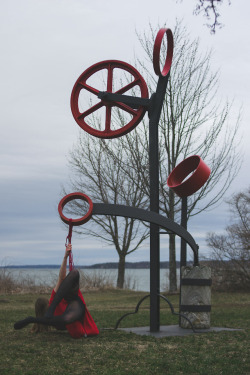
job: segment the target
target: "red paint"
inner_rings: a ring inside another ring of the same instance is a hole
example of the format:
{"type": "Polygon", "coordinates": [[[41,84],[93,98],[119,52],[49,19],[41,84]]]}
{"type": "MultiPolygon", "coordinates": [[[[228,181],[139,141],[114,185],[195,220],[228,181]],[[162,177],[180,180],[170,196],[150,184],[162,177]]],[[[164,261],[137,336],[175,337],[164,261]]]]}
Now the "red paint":
{"type": "Polygon", "coordinates": [[[91,199],[86,195],[82,193],[78,192],[77,192],[66,195],[66,196],[59,201],[58,210],[59,214],[63,222],[67,224],[71,224],[72,226],[76,226],[81,225],[89,221],[92,215],[93,207],[93,203],[91,199]],[[87,213],[82,217],[78,219],[70,219],[66,217],[63,213],[63,209],[66,204],[75,199],[81,199],[89,204],[89,209],[87,213]]]}
{"type": "Polygon", "coordinates": [[[160,76],[166,76],[170,70],[172,62],[173,54],[173,50],[174,44],[173,39],[173,35],[171,30],[166,28],[161,28],[158,32],[158,33],[155,40],[153,54],[153,64],[154,70],[156,75],[160,76]],[[160,53],[162,41],[165,34],[167,35],[167,54],[165,62],[165,64],[162,71],[161,72],[160,63],[160,53]]]}
{"type": "Polygon", "coordinates": [[[209,167],[205,163],[198,155],[193,155],[195,156],[191,156],[183,161],[175,167],[169,176],[167,180],[167,185],[174,190],[177,195],[181,197],[189,196],[193,194],[201,188],[209,178],[211,171],[209,167]],[[185,179],[192,171],[193,173],[189,178],[185,180],[185,179]]]}
{"type": "MultiPolygon", "coordinates": [[[[66,325],[66,328],[71,336],[75,339],[82,338],[80,337],[85,337],[97,335],[99,334],[99,331],[90,313],[89,312],[82,294],[80,290],[78,290],[78,296],[82,301],[85,306],[85,314],[83,319],[79,320],[76,321],[70,324],[66,325]]],[[[62,299],[60,303],[56,307],[54,315],[58,316],[62,315],[65,311],[68,305],[68,302],[64,299],[62,299]]],[[[54,290],[53,290],[49,301],[49,305],[51,304],[56,294],[54,290]]]]}
{"type": "Polygon", "coordinates": [[[148,98],[148,91],[146,83],[138,71],[132,66],[124,62],[116,60],[106,60],[93,65],[83,72],[74,85],[71,96],[71,108],[74,119],[80,127],[91,135],[101,138],[115,138],[126,134],[136,127],[140,123],[147,109],[142,106],[137,109],[134,109],[125,104],[117,102],[110,102],[102,100],[95,105],[81,113],[78,106],[79,97],[81,90],[86,90],[94,95],[98,95],[99,91],[93,87],[87,84],[87,80],[96,73],[102,70],[107,70],[107,87],[106,91],[109,93],[123,94],[130,89],[136,86],[139,86],[142,98],[148,98]],[[112,107],[117,107],[126,112],[130,113],[132,116],[132,120],[122,127],[118,129],[112,130],[111,125],[112,107]],[[134,77],[133,81],[117,91],[113,92],[113,72],[115,68],[127,71],[134,77]],[[103,107],[107,108],[106,109],[105,127],[104,130],[98,130],[91,127],[86,120],[87,116],[103,107]]]}

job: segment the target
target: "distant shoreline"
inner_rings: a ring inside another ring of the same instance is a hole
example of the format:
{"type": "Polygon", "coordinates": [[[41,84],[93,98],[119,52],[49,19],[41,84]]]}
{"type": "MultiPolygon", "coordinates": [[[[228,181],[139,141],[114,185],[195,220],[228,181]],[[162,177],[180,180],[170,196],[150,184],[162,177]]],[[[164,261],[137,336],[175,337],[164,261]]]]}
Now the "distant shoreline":
{"type": "MultiPolygon", "coordinates": [[[[46,265],[16,265],[0,266],[0,269],[7,269],[5,268],[12,269],[59,269],[61,265],[53,265],[50,264],[46,265]]],[[[107,262],[109,263],[105,263],[95,264],[87,266],[77,265],[77,268],[82,269],[118,269],[118,262],[107,262]]],[[[150,269],[150,262],[142,261],[144,262],[126,262],[125,268],[128,269],[150,269]]],[[[169,267],[169,263],[170,262],[166,261],[164,262],[160,262],[160,268],[163,269],[168,269],[169,267]]],[[[180,267],[180,263],[178,260],[176,263],[176,267],[178,268],[180,267]]],[[[192,262],[188,262],[188,266],[192,264],[192,262]]]]}

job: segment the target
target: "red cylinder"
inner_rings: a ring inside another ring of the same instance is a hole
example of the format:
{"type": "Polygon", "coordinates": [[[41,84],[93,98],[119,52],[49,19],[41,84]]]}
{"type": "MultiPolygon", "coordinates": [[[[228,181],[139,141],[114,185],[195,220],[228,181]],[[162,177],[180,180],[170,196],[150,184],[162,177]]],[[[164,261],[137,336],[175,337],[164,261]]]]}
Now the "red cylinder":
{"type": "Polygon", "coordinates": [[[178,196],[183,197],[189,196],[193,194],[201,188],[209,178],[211,171],[210,169],[201,158],[199,155],[195,155],[189,157],[176,166],[170,174],[167,180],[167,185],[174,190],[174,191],[178,196]],[[188,176],[191,172],[192,174],[189,178],[188,176]]]}

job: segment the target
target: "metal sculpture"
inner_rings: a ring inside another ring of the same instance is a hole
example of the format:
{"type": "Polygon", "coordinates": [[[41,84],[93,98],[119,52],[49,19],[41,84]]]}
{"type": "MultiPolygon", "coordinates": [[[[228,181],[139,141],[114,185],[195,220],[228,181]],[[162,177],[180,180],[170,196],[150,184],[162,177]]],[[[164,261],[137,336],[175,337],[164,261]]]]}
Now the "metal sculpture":
{"type": "MultiPolygon", "coordinates": [[[[176,166],[170,174],[167,180],[167,184],[178,196],[182,198],[181,217],[181,226],[187,231],[187,197],[193,194],[201,188],[205,184],[209,177],[211,172],[210,168],[207,166],[200,156],[194,155],[186,159],[176,166]],[[191,177],[187,178],[191,172],[191,177]]],[[[179,323],[180,326],[181,322],[181,313],[183,307],[181,304],[181,299],[182,277],[182,267],[186,266],[187,260],[187,242],[181,237],[180,269],[180,286],[179,323]]]]}
{"type": "Polygon", "coordinates": [[[67,224],[72,224],[72,226],[78,226],[84,224],[90,220],[92,215],[93,207],[93,203],[91,199],[86,195],[80,192],[77,192],[69,194],[60,200],[58,207],[59,214],[60,216],[62,221],[67,224]],[[89,208],[87,213],[82,217],[78,219],[68,219],[65,215],[64,217],[63,210],[64,206],[69,202],[76,199],[80,199],[88,203],[89,204],[89,208]]]}
{"type": "Polygon", "coordinates": [[[141,75],[133,66],[121,61],[112,60],[108,60],[95,64],[86,70],[85,70],[77,80],[73,88],[71,98],[71,108],[73,116],[76,121],[81,128],[90,134],[102,138],[112,138],[119,137],[129,132],[137,126],[145,115],[146,109],[150,102],[148,98],[148,91],[146,83],[141,75]],[[133,119],[127,124],[121,128],[116,130],[111,130],[111,109],[115,106],[131,114],[133,119]],[[113,86],[113,71],[118,68],[130,73],[135,78],[132,82],[114,93],[112,92],[113,86]],[[105,130],[101,131],[93,128],[86,122],[86,117],[103,107],[106,107],[105,130]],[[90,108],[82,113],[79,111],[79,95],[82,90],[86,90],[100,98],[100,102],[90,108]],[[107,92],[102,92],[87,84],[86,81],[93,75],[102,70],[107,70],[107,92]],[[137,98],[136,102],[129,96],[130,101],[126,101],[126,98],[123,94],[135,86],[139,86],[141,93],[141,98],[137,98]]]}
{"type": "MultiPolygon", "coordinates": [[[[147,111],[149,118],[149,150],[150,182],[150,211],[127,206],[107,204],[94,204],[85,194],[83,199],[89,202],[90,207],[88,213],[81,219],[72,221],[72,225],[80,225],[84,220],[89,219],[91,215],[113,215],[133,218],[149,222],[150,226],[150,332],[158,332],[160,325],[160,309],[159,305],[160,291],[159,271],[160,267],[159,226],[181,237],[184,242],[189,244],[194,254],[194,264],[198,266],[198,246],[192,236],[186,229],[169,219],[159,214],[159,173],[158,140],[158,125],[164,100],[172,62],[173,52],[173,37],[171,29],[161,28],[156,37],[153,52],[153,65],[155,73],[159,76],[156,91],[149,100],[147,86],[143,78],[135,68],[125,62],[113,60],[103,61],[92,66],[83,72],[74,85],[71,97],[71,107],[73,116],[80,127],[92,135],[102,138],[116,138],[128,133],[138,125],[147,111]],[[133,119],[127,124],[119,129],[111,129],[111,123],[112,107],[117,107],[131,114],[133,119]],[[113,85],[113,72],[115,68],[123,69],[128,72],[134,77],[133,81],[115,92],[112,91],[113,85]],[[95,73],[103,70],[107,70],[107,89],[104,93],[87,84],[87,79],[95,73]],[[85,118],[102,107],[106,109],[104,130],[98,130],[91,127],[85,118]],[[82,112],[79,108],[79,97],[81,90],[87,90],[101,100],[90,108],[82,112]],[[165,35],[167,36],[167,54],[163,69],[160,68],[160,54],[162,41],[165,35]],[[141,97],[129,96],[123,94],[136,86],[140,88],[141,97]]],[[[62,212],[64,205],[71,200],[79,198],[78,193],[72,193],[62,199],[59,205],[59,214],[64,222],[69,223],[69,219],[64,216],[62,212]]],[[[177,186],[170,186],[175,188],[180,185],[183,173],[178,174],[178,168],[169,178],[177,186]]],[[[200,164],[194,168],[200,170],[200,164]]]]}
{"type": "MultiPolygon", "coordinates": [[[[200,156],[196,155],[189,157],[176,166],[170,174],[167,180],[167,185],[174,190],[177,195],[182,198],[181,223],[183,228],[187,229],[187,197],[193,194],[201,188],[205,184],[209,177],[211,172],[210,168],[207,166],[200,156]],[[192,173],[190,177],[186,179],[190,173],[192,173]]],[[[187,254],[186,245],[186,241],[181,238],[181,259],[180,266],[186,266],[186,252],[187,254]]]]}
{"type": "Polygon", "coordinates": [[[167,183],[169,187],[173,189],[176,194],[180,197],[185,197],[189,196],[193,194],[201,188],[207,180],[210,175],[211,171],[210,169],[201,158],[201,156],[195,155],[186,159],[176,166],[167,179],[167,183]],[[186,178],[191,172],[192,174],[187,180],[186,178]]]}

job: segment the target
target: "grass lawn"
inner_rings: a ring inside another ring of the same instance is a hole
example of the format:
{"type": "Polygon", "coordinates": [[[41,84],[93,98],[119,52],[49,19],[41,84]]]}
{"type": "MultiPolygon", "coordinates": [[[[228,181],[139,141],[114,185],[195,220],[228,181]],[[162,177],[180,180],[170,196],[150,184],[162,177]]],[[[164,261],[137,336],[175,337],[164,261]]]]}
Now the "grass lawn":
{"type": "MultiPolygon", "coordinates": [[[[169,337],[158,339],[147,336],[139,336],[121,331],[116,331],[106,328],[113,328],[117,320],[126,312],[133,311],[137,303],[145,294],[140,292],[111,290],[111,291],[84,293],[85,300],[90,311],[100,330],[100,336],[76,340],[72,339],[67,332],[52,331],[38,334],[30,333],[31,325],[19,331],[13,330],[13,323],[18,320],[34,314],[34,303],[38,295],[32,294],[0,295],[0,375],[15,375],[30,374],[34,375],[59,374],[145,374],[203,374],[250,375],[250,294],[244,293],[213,293],[211,322],[212,326],[238,328],[242,331],[211,333],[200,335],[191,335],[183,337],[169,337]]],[[[121,327],[145,326],[149,325],[149,300],[142,303],[138,314],[124,318],[121,327]]],[[[178,317],[171,315],[170,310],[165,302],[161,300],[161,325],[178,324],[178,317]]],[[[178,312],[179,296],[168,296],[178,312]]]]}

